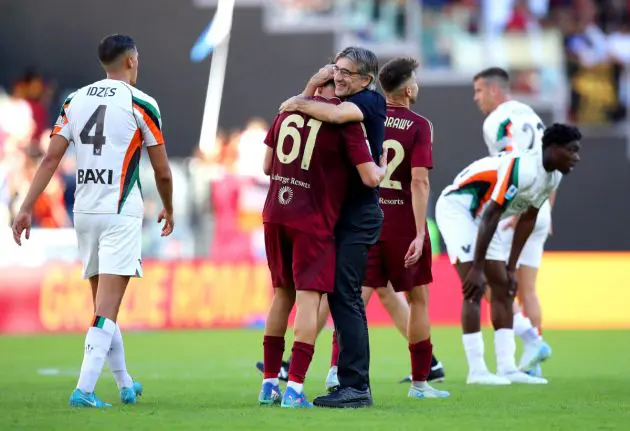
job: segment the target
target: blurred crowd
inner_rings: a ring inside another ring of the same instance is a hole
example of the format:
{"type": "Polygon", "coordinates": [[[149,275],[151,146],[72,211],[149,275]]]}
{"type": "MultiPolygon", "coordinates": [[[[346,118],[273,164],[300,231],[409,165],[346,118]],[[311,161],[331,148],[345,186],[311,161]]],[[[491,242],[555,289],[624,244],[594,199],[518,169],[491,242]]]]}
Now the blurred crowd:
{"type": "MultiPolygon", "coordinates": [[[[630,62],[630,0],[422,0],[422,51],[423,67],[451,67],[451,43],[458,34],[528,34],[551,28],[561,33],[567,60],[566,68],[571,88],[571,118],[579,122],[610,123],[624,119],[629,95],[628,66],[630,62]]],[[[254,118],[240,130],[220,130],[214,145],[199,148],[189,159],[172,160],[178,212],[177,228],[174,235],[166,241],[160,239],[156,219],[159,209],[159,198],[150,169],[143,169],[141,178],[146,207],[145,222],[145,256],[165,259],[208,255],[215,259],[262,259],[264,254],[260,217],[269,181],[262,173],[259,162],[264,152],[263,140],[269,126],[265,120],[254,118]]],[[[54,81],[29,68],[13,82],[0,87],[0,225],[8,226],[20,206],[40,160],[48,146],[50,129],[62,100],[71,90],[58,89],[54,81]]],[[[288,12],[300,14],[329,14],[341,3],[348,18],[348,26],[360,40],[372,42],[406,39],[409,18],[406,14],[411,0],[342,1],[322,0],[278,0],[288,12]]],[[[75,183],[75,163],[71,145],[59,171],[35,206],[33,220],[34,227],[51,228],[72,227],[75,183]]],[[[517,79],[516,86],[525,91],[529,81],[517,79]]]]}
{"type": "MultiPolygon", "coordinates": [[[[57,93],[54,82],[47,80],[33,68],[29,68],[7,89],[0,89],[0,223],[6,226],[17,211],[26,194],[37,167],[49,144],[50,127],[55,113],[50,110],[59,105],[54,98],[57,93]]],[[[37,227],[55,228],[71,226],[71,211],[74,193],[74,159],[66,158],[61,171],[53,177],[49,186],[35,205],[33,215],[33,224],[37,227]]]]}
{"type": "Polygon", "coordinates": [[[625,119],[628,102],[630,98],[628,66],[630,62],[630,0],[338,0],[275,0],[282,5],[284,13],[303,16],[329,14],[341,14],[344,24],[342,30],[350,34],[359,43],[383,44],[417,40],[421,53],[422,66],[428,69],[453,68],[459,66],[457,56],[461,54],[455,47],[476,37],[482,37],[486,44],[485,52],[491,62],[510,69],[509,54],[501,43],[492,44],[507,34],[531,39],[530,48],[533,68],[512,69],[516,90],[525,93],[548,91],[558,86],[558,80],[548,76],[561,75],[567,78],[570,88],[570,118],[581,123],[611,123],[625,119]],[[559,67],[546,65],[540,42],[543,34],[558,34],[558,43],[565,53],[567,61],[559,67]],[[415,31],[413,12],[420,11],[421,32],[415,31]]]}

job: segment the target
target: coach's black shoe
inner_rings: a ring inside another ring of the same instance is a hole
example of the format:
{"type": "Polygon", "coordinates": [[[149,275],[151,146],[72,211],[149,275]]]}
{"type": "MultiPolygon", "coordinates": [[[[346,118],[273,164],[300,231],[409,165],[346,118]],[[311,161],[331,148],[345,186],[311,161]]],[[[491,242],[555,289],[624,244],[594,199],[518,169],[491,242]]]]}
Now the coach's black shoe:
{"type": "MultiPolygon", "coordinates": [[[[290,363],[286,361],[282,361],[282,363],[280,371],[278,375],[279,380],[281,380],[287,382],[288,380],[288,372],[290,363]]],[[[264,373],[264,368],[263,361],[258,361],[256,364],[256,368],[262,373],[264,373]]]]}
{"type": "MultiPolygon", "coordinates": [[[[432,365],[431,370],[427,379],[428,382],[432,382],[437,383],[443,382],[445,378],[445,373],[443,365],[441,362],[438,362],[434,365],[432,365]]],[[[412,382],[412,376],[408,375],[399,381],[399,383],[408,383],[412,382]]]]}
{"type": "Polygon", "coordinates": [[[368,407],[373,405],[373,400],[369,389],[360,390],[350,387],[343,387],[327,395],[318,397],[313,400],[313,405],[317,407],[330,408],[361,408],[368,407]]]}

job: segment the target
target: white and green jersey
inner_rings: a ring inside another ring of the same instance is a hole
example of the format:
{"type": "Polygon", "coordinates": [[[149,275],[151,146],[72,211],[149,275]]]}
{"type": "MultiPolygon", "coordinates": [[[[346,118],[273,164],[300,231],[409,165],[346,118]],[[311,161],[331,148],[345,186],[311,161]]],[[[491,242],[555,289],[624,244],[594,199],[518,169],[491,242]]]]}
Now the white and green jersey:
{"type": "Polygon", "coordinates": [[[514,150],[523,151],[542,148],[542,138],[545,127],[542,121],[532,108],[525,104],[514,100],[510,100],[501,104],[491,113],[487,117],[483,125],[483,133],[485,142],[492,157],[503,151],[512,151],[514,150]]]}
{"type": "Polygon", "coordinates": [[[493,201],[505,209],[500,219],[505,219],[511,216],[522,214],[531,206],[539,208],[548,200],[550,193],[556,190],[562,179],[562,174],[558,171],[548,172],[542,167],[542,150],[523,152],[501,153],[499,157],[487,156],[472,163],[459,173],[452,184],[446,187],[442,192],[442,196],[460,196],[451,199],[458,199],[467,206],[473,218],[479,219],[489,202],[493,201]]]}
{"type": "Polygon", "coordinates": [[[149,146],[160,145],[164,143],[161,127],[161,118],[158,106],[154,99],[130,85],[118,80],[105,79],[82,88],[69,95],[63,105],[51,135],[59,135],[74,143],[77,165],[74,213],[122,214],[138,217],[143,217],[143,204],[139,174],[140,160],[142,145],[149,146]]]}

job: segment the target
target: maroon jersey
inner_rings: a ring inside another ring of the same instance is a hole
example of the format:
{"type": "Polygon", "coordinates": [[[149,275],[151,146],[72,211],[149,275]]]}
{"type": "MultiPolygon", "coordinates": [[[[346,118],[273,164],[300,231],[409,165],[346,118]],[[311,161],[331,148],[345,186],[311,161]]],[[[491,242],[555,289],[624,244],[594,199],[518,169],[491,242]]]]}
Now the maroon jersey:
{"type": "Polygon", "coordinates": [[[401,235],[410,236],[415,236],[416,228],[411,199],[411,169],[417,167],[433,168],[432,151],[433,129],[432,123],[426,118],[415,113],[407,108],[388,106],[385,124],[385,134],[383,147],[388,153],[388,162],[386,174],[380,185],[380,204],[384,214],[384,220],[380,240],[393,239],[401,235]]]}
{"type": "MultiPolygon", "coordinates": [[[[273,158],[270,176],[271,182],[263,212],[263,222],[281,224],[320,237],[331,237],[347,192],[347,187],[350,170],[360,164],[373,161],[369,151],[369,147],[359,122],[336,125],[319,121],[301,113],[287,112],[277,115],[264,143],[273,149],[273,158]]],[[[339,99],[317,99],[336,104],[340,103],[339,99]]]]}

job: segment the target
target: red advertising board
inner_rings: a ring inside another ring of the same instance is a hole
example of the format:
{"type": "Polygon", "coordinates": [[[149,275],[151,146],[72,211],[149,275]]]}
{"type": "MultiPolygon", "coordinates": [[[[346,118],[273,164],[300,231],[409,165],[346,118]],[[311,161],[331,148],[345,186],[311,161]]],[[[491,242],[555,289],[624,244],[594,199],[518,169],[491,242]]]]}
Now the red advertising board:
{"type": "MultiPolygon", "coordinates": [[[[143,329],[240,327],[263,324],[272,296],[269,273],[265,263],[220,263],[200,260],[171,262],[148,261],[144,263],[144,278],[132,279],[121,308],[119,322],[124,329],[143,329]]],[[[7,270],[0,271],[0,333],[22,333],[84,331],[93,313],[89,284],[81,278],[80,265],[50,264],[39,268],[7,270]]],[[[431,316],[434,324],[456,324],[459,320],[460,296],[457,277],[446,258],[437,258],[434,263],[434,271],[437,282],[431,287],[431,316]]],[[[368,317],[372,325],[391,325],[391,320],[375,296],[368,306],[368,317]]]]}
{"type": "MultiPolygon", "coordinates": [[[[155,329],[211,328],[262,326],[272,297],[269,273],[265,263],[238,263],[199,260],[170,262],[150,261],[144,263],[144,278],[132,279],[120,311],[119,322],[124,329],[150,330],[155,329]]],[[[544,316],[544,328],[630,328],[630,314],[626,311],[630,298],[630,253],[546,253],[538,281],[538,289],[544,316]]],[[[0,272],[0,333],[83,332],[90,321],[93,312],[89,284],[81,278],[80,264],[50,264],[34,268],[3,268],[0,272]]],[[[434,259],[434,282],[431,286],[430,316],[433,325],[459,325],[462,298],[457,275],[444,255],[434,259]]],[[[377,298],[373,297],[366,311],[370,325],[391,325],[391,320],[377,298]]],[[[488,308],[485,304],[482,308],[482,320],[488,324],[488,308]]]]}

